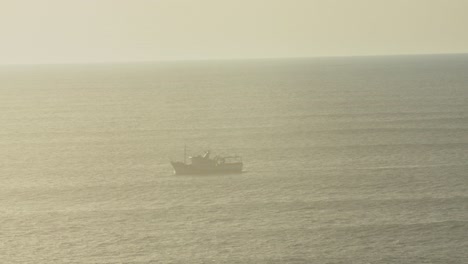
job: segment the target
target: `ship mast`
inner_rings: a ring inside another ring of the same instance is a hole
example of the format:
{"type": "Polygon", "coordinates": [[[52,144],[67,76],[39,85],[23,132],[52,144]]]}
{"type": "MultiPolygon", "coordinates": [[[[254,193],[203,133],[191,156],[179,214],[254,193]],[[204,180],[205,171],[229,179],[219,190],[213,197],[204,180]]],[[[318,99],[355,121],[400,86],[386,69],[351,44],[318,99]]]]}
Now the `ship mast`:
{"type": "Polygon", "coordinates": [[[184,164],[186,164],[186,144],[184,144],[184,164]]]}

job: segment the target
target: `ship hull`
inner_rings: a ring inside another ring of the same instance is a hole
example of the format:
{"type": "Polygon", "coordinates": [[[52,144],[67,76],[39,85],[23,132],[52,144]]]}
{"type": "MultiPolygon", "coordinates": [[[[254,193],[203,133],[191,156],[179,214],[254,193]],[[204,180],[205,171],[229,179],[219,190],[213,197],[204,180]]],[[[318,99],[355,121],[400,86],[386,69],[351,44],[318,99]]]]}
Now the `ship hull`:
{"type": "Polygon", "coordinates": [[[205,166],[199,165],[187,164],[180,162],[171,162],[174,169],[174,173],[178,175],[195,175],[218,174],[223,174],[242,173],[243,164],[241,162],[233,163],[218,164],[213,166],[205,166]]]}

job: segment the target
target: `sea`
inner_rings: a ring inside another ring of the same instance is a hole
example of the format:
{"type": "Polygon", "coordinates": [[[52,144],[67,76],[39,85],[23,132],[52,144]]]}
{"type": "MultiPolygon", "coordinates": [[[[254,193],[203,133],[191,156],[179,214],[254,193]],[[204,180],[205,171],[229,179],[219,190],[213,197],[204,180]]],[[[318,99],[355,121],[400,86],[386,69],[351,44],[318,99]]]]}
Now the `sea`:
{"type": "Polygon", "coordinates": [[[276,263],[379,263],[468,263],[468,54],[403,56],[153,62],[79,65],[0,65],[0,263],[276,263]],[[174,175],[170,160],[184,160],[184,145],[189,157],[209,150],[215,155],[241,155],[244,163],[244,173],[223,175],[174,175]]]}

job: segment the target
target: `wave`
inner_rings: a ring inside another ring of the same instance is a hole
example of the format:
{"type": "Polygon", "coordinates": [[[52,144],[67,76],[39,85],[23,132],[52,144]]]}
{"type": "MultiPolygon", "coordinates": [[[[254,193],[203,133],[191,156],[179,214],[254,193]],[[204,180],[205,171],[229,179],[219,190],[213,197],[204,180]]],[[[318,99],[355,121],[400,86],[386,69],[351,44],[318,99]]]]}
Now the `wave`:
{"type": "Polygon", "coordinates": [[[333,229],[342,229],[346,230],[353,229],[385,229],[398,230],[401,232],[413,231],[430,230],[435,233],[435,229],[442,229],[449,230],[458,229],[462,232],[468,228],[468,220],[444,220],[442,221],[426,221],[406,223],[387,223],[371,224],[373,223],[365,224],[352,224],[344,226],[333,226],[333,229]]]}
{"type": "Polygon", "coordinates": [[[453,167],[467,167],[468,165],[468,164],[433,164],[429,165],[404,165],[386,166],[366,167],[356,168],[352,168],[350,169],[361,170],[390,170],[407,169],[411,169],[432,168],[453,167]]]}

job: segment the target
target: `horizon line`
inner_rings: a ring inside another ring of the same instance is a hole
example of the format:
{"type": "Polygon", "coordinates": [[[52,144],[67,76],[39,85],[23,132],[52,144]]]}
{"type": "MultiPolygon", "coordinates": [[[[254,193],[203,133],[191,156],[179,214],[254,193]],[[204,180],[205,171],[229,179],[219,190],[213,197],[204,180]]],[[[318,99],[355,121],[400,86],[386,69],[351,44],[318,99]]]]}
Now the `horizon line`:
{"type": "Polygon", "coordinates": [[[323,59],[344,58],[361,58],[384,57],[395,57],[440,56],[468,55],[468,52],[454,52],[452,53],[449,52],[445,53],[408,53],[386,54],[356,55],[336,55],[314,56],[293,56],[263,57],[228,58],[230,57],[222,58],[190,59],[164,59],[160,60],[156,59],[152,60],[120,60],[77,62],[49,62],[27,63],[0,63],[0,66],[55,66],[64,65],[62,66],[71,65],[94,65],[117,64],[136,64],[140,63],[144,64],[149,63],[167,63],[198,62],[243,61],[277,60],[323,59]]]}

